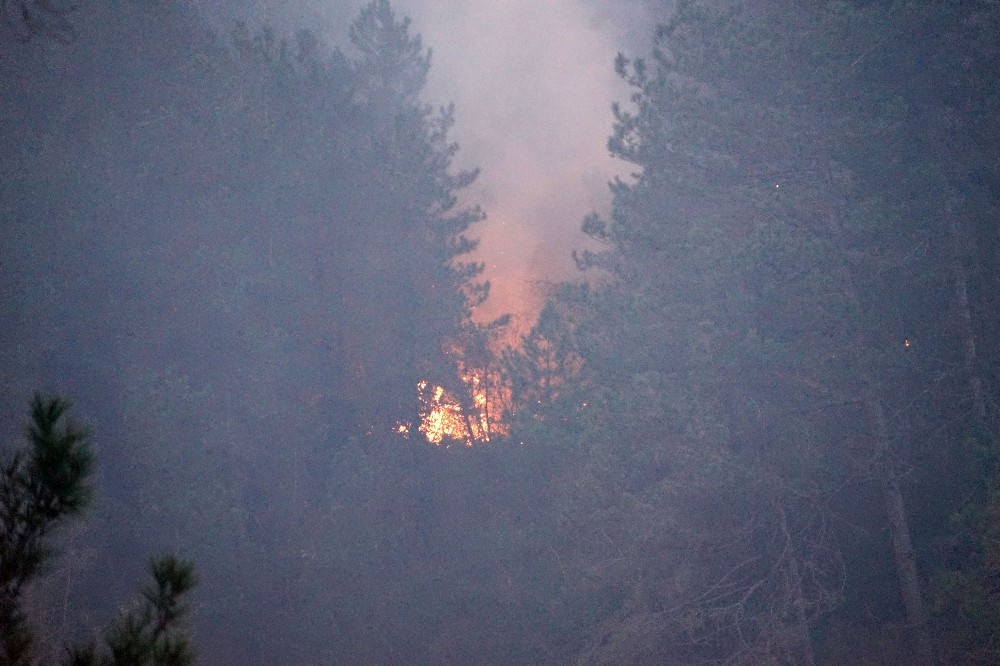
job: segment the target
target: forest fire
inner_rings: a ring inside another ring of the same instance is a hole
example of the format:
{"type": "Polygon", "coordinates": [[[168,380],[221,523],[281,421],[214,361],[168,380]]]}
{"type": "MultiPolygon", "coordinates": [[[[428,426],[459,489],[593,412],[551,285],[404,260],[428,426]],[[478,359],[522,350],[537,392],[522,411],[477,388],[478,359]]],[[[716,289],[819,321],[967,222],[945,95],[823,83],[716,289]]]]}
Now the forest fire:
{"type": "MultiPolygon", "coordinates": [[[[431,443],[437,446],[460,442],[467,446],[489,442],[493,438],[507,434],[508,428],[499,418],[501,411],[498,398],[503,391],[491,390],[481,370],[463,374],[461,378],[468,392],[468,405],[438,385],[432,386],[426,381],[422,381],[417,385],[418,395],[421,405],[419,431],[431,443]]],[[[397,423],[396,432],[408,438],[412,428],[409,423],[397,423]]]]}

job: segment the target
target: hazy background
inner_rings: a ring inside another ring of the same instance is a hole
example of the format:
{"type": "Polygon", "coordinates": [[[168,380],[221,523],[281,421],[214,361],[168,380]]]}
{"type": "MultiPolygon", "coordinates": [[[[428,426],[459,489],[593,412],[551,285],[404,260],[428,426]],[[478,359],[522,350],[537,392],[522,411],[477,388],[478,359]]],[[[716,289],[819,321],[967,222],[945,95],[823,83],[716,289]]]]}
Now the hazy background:
{"type": "MultiPolygon", "coordinates": [[[[204,664],[764,663],[851,664],[914,665],[910,632],[924,604],[901,597],[924,586],[931,635],[959,663],[996,663],[1000,654],[997,516],[1000,512],[1000,408],[990,388],[1000,380],[997,133],[1000,9],[995,3],[821,3],[789,10],[787,1],[693,2],[664,47],[676,58],[627,92],[612,72],[616,52],[642,56],[671,1],[407,2],[359,14],[363,2],[81,2],[77,38],[0,39],[0,429],[3,447],[19,447],[31,393],[64,395],[93,434],[95,505],[84,520],[55,535],[58,556],[24,601],[54,662],[65,641],[94,638],[136,592],[147,556],[170,551],[192,558],[202,579],[191,598],[194,639],[204,664]],[[467,318],[479,275],[462,265],[469,232],[495,288],[482,316],[512,311],[525,331],[551,281],[578,279],[570,254],[585,245],[580,222],[595,209],[587,228],[605,241],[590,259],[609,278],[590,288],[561,283],[520,346],[499,353],[467,318]],[[444,409],[472,431],[487,409],[494,419],[489,444],[456,430],[441,447],[411,429],[441,412],[426,399],[440,385],[457,397],[444,409]],[[455,162],[440,129],[449,121],[423,109],[454,101],[455,162]],[[614,123],[610,105],[639,90],[636,122],[614,123]],[[411,35],[433,50],[429,86],[411,35]],[[455,166],[483,168],[468,190],[455,166]],[[469,386],[469,368],[492,389],[491,398],[469,386]],[[362,35],[352,47],[346,35],[354,20],[362,35]],[[396,17],[414,17],[405,37],[396,17]],[[606,181],[624,172],[611,198],[606,181]]],[[[0,2],[8,12],[43,1],[0,2]]]]}
{"type": "MultiPolygon", "coordinates": [[[[170,549],[195,559],[203,580],[194,600],[198,651],[211,663],[330,663],[325,654],[396,656],[402,664],[419,644],[474,648],[517,636],[529,664],[539,646],[522,639],[529,614],[545,614],[554,579],[532,587],[528,600],[511,583],[537,575],[501,523],[520,523],[533,494],[546,490],[531,474],[502,477],[463,455],[445,458],[418,441],[382,437],[377,446],[353,428],[373,409],[385,429],[407,415],[382,403],[391,383],[415,403],[416,381],[393,357],[395,341],[373,341],[402,318],[394,309],[409,285],[397,277],[401,252],[385,251],[363,203],[379,198],[380,165],[343,185],[337,172],[367,159],[350,119],[330,133],[347,144],[344,164],[294,152],[318,126],[268,120],[277,92],[255,89],[267,76],[251,58],[227,70],[201,71],[189,48],[209,26],[228,47],[237,20],[290,38],[303,27],[354,55],[346,35],[363,2],[216,3],[207,1],[117,6],[100,4],[78,13],[81,35],[72,43],[7,41],[0,56],[17,63],[4,71],[5,174],[0,209],[9,223],[0,252],[0,300],[6,320],[0,351],[0,394],[5,442],[19,442],[27,398],[35,391],[65,395],[95,433],[97,502],[87,522],[64,536],[58,568],[47,577],[37,599],[72,599],[80,605],[48,617],[49,647],[105,622],[141,579],[145,556],[170,549]],[[333,169],[332,188],[299,193],[295,171],[333,169]],[[485,589],[503,589],[504,607],[466,613],[485,589]],[[459,632],[450,622],[460,614],[470,626],[459,632]]],[[[470,229],[494,286],[490,313],[514,312],[526,328],[542,298],[536,282],[575,275],[570,252],[584,243],[578,230],[584,214],[608,204],[607,182],[615,172],[605,145],[612,126],[611,103],[625,95],[612,69],[616,51],[633,49],[645,15],[639,2],[608,12],[594,3],[427,3],[393,4],[433,51],[429,85],[420,94],[427,104],[456,104],[457,165],[482,168],[481,178],[460,196],[489,216],[470,229]]]]}
{"type": "MultiPolygon", "coordinates": [[[[605,149],[612,122],[611,104],[626,101],[628,92],[612,68],[616,53],[643,54],[649,50],[652,24],[664,17],[664,10],[651,8],[644,0],[610,3],[582,0],[479,2],[472,0],[407,0],[393,4],[399,13],[413,18],[412,32],[419,33],[434,55],[424,99],[431,104],[455,103],[457,122],[451,136],[462,146],[456,163],[464,168],[481,168],[480,179],[462,195],[465,201],[482,205],[488,217],[474,232],[482,238],[477,257],[487,265],[486,276],[492,283],[492,297],[477,315],[484,318],[511,312],[519,329],[529,326],[542,299],[538,284],[576,276],[570,251],[587,246],[579,227],[585,213],[606,210],[609,200],[607,182],[622,170],[605,149]]],[[[289,34],[306,24],[335,44],[347,48],[347,28],[363,2],[350,0],[264,1],[201,3],[202,9],[222,30],[234,20],[269,25],[289,34]]]]}

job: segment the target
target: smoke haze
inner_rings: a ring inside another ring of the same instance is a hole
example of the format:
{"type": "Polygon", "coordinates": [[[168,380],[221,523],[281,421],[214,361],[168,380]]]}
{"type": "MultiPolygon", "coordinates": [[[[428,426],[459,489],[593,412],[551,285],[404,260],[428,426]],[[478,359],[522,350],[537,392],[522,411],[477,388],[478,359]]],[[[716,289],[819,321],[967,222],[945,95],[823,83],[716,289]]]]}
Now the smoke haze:
{"type": "Polygon", "coordinates": [[[1000,663],[999,415],[1000,175],[999,3],[913,3],[692,0],[677,12],[671,0],[182,0],[83,3],[70,15],[52,0],[0,0],[0,663],[34,634],[39,650],[14,663],[64,663],[67,646],[101,641],[102,627],[147,626],[154,637],[173,624],[136,595],[148,557],[172,552],[193,562],[201,582],[189,597],[189,632],[202,664],[407,664],[1000,663]],[[589,248],[580,224],[592,210],[614,220],[597,271],[576,272],[571,252],[589,248]],[[66,398],[92,438],[94,473],[71,451],[47,396],[66,398]],[[661,41],[672,61],[630,66],[632,89],[614,75],[615,54],[647,55],[655,25],[677,14],[661,41]],[[501,342],[469,324],[468,298],[486,278],[494,288],[475,319],[515,315],[501,342]],[[64,516],[70,485],[95,498],[88,515],[64,516]],[[634,99],[635,121],[615,128],[611,104],[634,99]],[[594,288],[549,293],[584,277],[594,288]]]}
{"type": "Polygon", "coordinates": [[[607,182],[617,170],[605,147],[610,129],[612,100],[624,98],[625,90],[611,67],[621,35],[597,10],[574,0],[541,4],[530,0],[515,0],[502,3],[455,2],[439,3],[408,2],[403,5],[435,52],[427,97],[454,100],[459,111],[455,135],[462,147],[461,162],[482,167],[482,174],[470,195],[484,206],[489,220],[481,226],[481,256],[495,289],[488,309],[490,315],[510,311],[519,319],[527,318],[540,300],[534,283],[568,277],[573,271],[570,249],[581,246],[580,220],[591,209],[603,210],[607,203],[607,182]]]}
{"type": "MultiPolygon", "coordinates": [[[[538,284],[575,276],[571,250],[585,246],[587,240],[579,231],[581,219],[592,210],[604,211],[609,201],[607,183],[623,166],[614,162],[605,148],[612,124],[611,103],[627,99],[627,90],[612,68],[617,52],[644,53],[652,18],[641,2],[621,3],[613,9],[599,2],[568,0],[540,3],[524,0],[498,2],[405,0],[394,4],[397,13],[413,18],[413,30],[434,53],[424,100],[432,104],[456,103],[456,125],[451,134],[461,146],[456,163],[462,168],[481,168],[479,180],[466,192],[465,203],[482,205],[488,217],[472,231],[482,241],[474,259],[486,263],[485,277],[492,282],[491,298],[477,315],[481,320],[511,312],[520,329],[529,324],[543,297],[538,284]]],[[[334,44],[347,45],[346,29],[362,2],[289,3],[278,0],[261,0],[255,3],[234,3],[230,9],[206,4],[204,10],[223,30],[233,19],[264,23],[287,33],[307,25],[334,44]]]]}

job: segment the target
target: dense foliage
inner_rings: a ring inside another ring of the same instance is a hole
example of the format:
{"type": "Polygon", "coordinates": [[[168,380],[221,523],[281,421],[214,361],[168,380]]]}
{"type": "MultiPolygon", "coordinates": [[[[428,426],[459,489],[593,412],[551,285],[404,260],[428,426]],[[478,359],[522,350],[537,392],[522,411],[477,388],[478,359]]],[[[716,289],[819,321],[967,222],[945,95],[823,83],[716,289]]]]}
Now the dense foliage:
{"type": "Polygon", "coordinates": [[[951,547],[949,515],[982,514],[979,484],[992,485],[995,471],[976,462],[995,447],[995,420],[976,340],[992,340],[992,314],[985,306],[997,278],[987,267],[995,236],[996,172],[987,155],[996,138],[977,132],[997,103],[992,78],[981,74],[997,62],[996,48],[982,40],[999,18],[986,5],[932,9],[913,3],[793,7],[784,3],[681,2],[648,61],[620,59],[616,66],[635,91],[630,105],[618,108],[610,150],[637,168],[634,180],[613,183],[614,203],[610,219],[588,218],[583,228],[607,247],[580,257],[582,267],[602,269],[611,279],[598,289],[566,289],[551,307],[562,309],[589,378],[582,402],[605,416],[578,438],[589,449],[570,506],[593,536],[630,530],[582,557],[578,567],[604,567],[601,580],[621,598],[583,658],[586,663],[867,663],[987,663],[996,659],[994,630],[984,630],[995,607],[993,593],[956,592],[968,575],[983,585],[982,544],[964,553],[951,547]],[[973,188],[969,171],[989,178],[991,186],[973,188]],[[914,58],[940,71],[912,71],[914,58]],[[987,231],[977,246],[967,228],[987,231]],[[935,46],[916,36],[941,34],[935,46]]]}
{"type": "MultiPolygon", "coordinates": [[[[135,554],[152,543],[190,551],[204,573],[197,625],[205,658],[214,663],[356,661],[365,651],[384,656],[386,635],[427,630],[385,604],[429,583],[409,569],[411,538],[429,486],[411,460],[415,447],[395,434],[396,423],[418,421],[418,381],[431,381],[461,395],[453,341],[473,330],[467,314],[488,293],[477,264],[464,260],[476,244],[465,232],[483,216],[477,208],[458,206],[457,195],[477,174],[452,171],[451,108],[432,108],[420,99],[430,54],[385,0],[366,5],[353,23],[346,51],[332,50],[308,30],[284,40],[265,28],[238,25],[213,36],[190,3],[94,3],[69,15],[77,38],[67,44],[43,38],[3,40],[3,74],[0,203],[4,240],[0,254],[5,402],[38,384],[74,394],[106,427],[99,489],[111,499],[98,507],[92,531],[76,543],[83,565],[67,566],[51,578],[55,590],[107,588],[101,570],[134,571],[135,554]],[[333,625],[348,638],[334,645],[327,639],[333,625]],[[365,573],[359,562],[385,570],[365,573]]],[[[86,623],[39,608],[51,637],[86,632],[86,623]]],[[[104,589],[80,614],[85,618],[110,613],[104,589]]],[[[19,22],[0,23],[17,34],[19,22]]]]}
{"type": "MultiPolygon", "coordinates": [[[[57,398],[43,398],[36,394],[31,403],[31,422],[27,429],[29,448],[5,451],[0,481],[0,651],[0,664],[7,666],[29,666],[37,663],[36,646],[39,642],[21,606],[29,586],[39,578],[55,553],[51,543],[56,529],[70,518],[79,517],[89,505],[92,489],[90,480],[93,458],[88,432],[71,421],[67,415],[69,404],[57,398]]],[[[103,651],[92,643],[69,648],[64,662],[78,666],[183,666],[193,662],[193,652],[182,620],[187,610],[181,599],[196,584],[192,564],[169,555],[149,561],[154,583],[143,590],[144,605],[122,612],[106,635],[103,651]]]]}
{"type": "MultiPolygon", "coordinates": [[[[56,38],[29,14],[8,12],[0,48],[0,221],[1,407],[8,412],[36,384],[74,394],[101,427],[99,503],[89,528],[57,537],[65,554],[16,610],[40,628],[44,656],[93,631],[150,545],[182,549],[197,559],[204,583],[192,592],[195,641],[206,663],[987,664],[999,660],[1000,462],[996,398],[1000,174],[997,133],[1000,12],[995,3],[683,1],[652,3],[663,18],[651,55],[614,63],[634,95],[614,108],[609,149],[632,175],[612,183],[612,211],[582,221],[596,245],[576,256],[588,282],[556,285],[536,324],[516,348],[494,354],[497,325],[474,326],[469,313],[489,293],[469,255],[481,210],[458,203],[476,174],[453,171],[452,110],[421,101],[431,53],[385,0],[368,3],[348,30],[350,44],[333,50],[309,30],[287,37],[252,25],[209,34],[193,2],[95,3],[49,20],[73,39],[56,38]],[[419,439],[419,382],[442,387],[466,405],[475,403],[460,377],[482,367],[510,434],[482,446],[433,447],[419,439]]],[[[191,584],[170,562],[159,562],[145,600],[107,636],[148,638],[172,608],[164,596],[191,584]]],[[[50,505],[67,512],[86,498],[73,495],[50,505]]],[[[10,462],[10,480],[27,474],[23,456],[10,462]]],[[[81,649],[76,663],[100,663],[98,654],[81,649]]]]}

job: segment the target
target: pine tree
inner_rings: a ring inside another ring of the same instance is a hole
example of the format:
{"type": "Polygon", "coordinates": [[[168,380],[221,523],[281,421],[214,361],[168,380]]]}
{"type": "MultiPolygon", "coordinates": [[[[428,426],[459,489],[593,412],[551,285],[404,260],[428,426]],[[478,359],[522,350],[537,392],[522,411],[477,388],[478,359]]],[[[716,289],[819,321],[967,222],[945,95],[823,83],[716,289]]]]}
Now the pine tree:
{"type": "Polygon", "coordinates": [[[357,314],[363,365],[369,370],[365,384],[384,397],[383,410],[401,420],[415,419],[415,387],[421,380],[453,389],[456,384],[455,359],[449,357],[449,342],[453,344],[468,324],[472,307],[485,300],[488,285],[474,282],[483,266],[462,260],[477,244],[465,235],[470,226],[484,218],[480,209],[458,207],[457,194],[475,180],[477,171],[451,172],[451,160],[459,148],[447,138],[455,117],[452,106],[434,110],[419,99],[430,64],[430,52],[424,49],[419,36],[409,35],[410,19],[398,19],[387,0],[378,0],[366,6],[351,29],[351,41],[359,53],[353,61],[354,83],[352,105],[362,127],[363,176],[371,180],[362,186],[369,196],[353,214],[360,227],[349,269],[356,279],[352,300],[366,304],[357,314]]]}
{"type": "MultiPolygon", "coordinates": [[[[844,158],[862,137],[873,136],[879,123],[838,103],[853,78],[852,62],[868,47],[865,16],[840,5],[828,10],[791,12],[779,4],[713,3],[681,2],[672,21],[661,29],[652,61],[618,59],[618,69],[634,89],[632,109],[618,108],[611,152],[640,169],[632,182],[614,182],[611,219],[588,218],[583,229],[605,244],[607,251],[583,255],[581,264],[610,272],[613,282],[588,296],[592,322],[578,327],[583,358],[603,384],[614,426],[604,433],[608,479],[620,474],[620,488],[665,515],[688,502],[690,516],[713,515],[708,525],[693,524],[681,514],[659,523],[664,533],[678,534],[697,564],[665,558],[651,580],[672,580],[673,596],[640,598],[615,632],[626,637],[634,630],[672,651],[692,639],[689,653],[671,658],[781,659],[813,664],[814,620],[837,605],[844,577],[838,546],[826,539],[835,489],[852,479],[866,479],[882,487],[900,581],[919,661],[934,661],[902,492],[906,470],[905,421],[889,416],[891,389],[905,366],[893,316],[898,311],[893,282],[903,275],[884,270],[906,255],[894,240],[893,212],[862,191],[844,158]]],[[[614,659],[614,648],[594,652],[594,660],[614,659]]],[[[623,501],[619,523],[632,510],[623,501]]]]}
{"type": "MultiPolygon", "coordinates": [[[[79,517],[89,506],[92,490],[89,478],[94,463],[88,433],[68,417],[69,403],[57,398],[44,398],[36,394],[31,403],[32,420],[27,430],[30,447],[5,455],[0,482],[0,663],[4,666],[28,666],[36,663],[34,652],[36,640],[20,604],[26,585],[43,573],[45,564],[56,554],[48,542],[57,528],[68,520],[79,517]]],[[[193,662],[193,652],[181,623],[186,610],[180,599],[195,585],[193,565],[171,555],[150,561],[150,572],[155,582],[143,591],[144,605],[122,616],[106,635],[108,656],[101,656],[94,645],[72,648],[65,663],[80,666],[184,666],[193,662]]]]}
{"type": "Polygon", "coordinates": [[[87,431],[65,418],[69,404],[57,398],[45,399],[36,394],[31,403],[31,424],[27,430],[30,448],[5,456],[0,483],[0,632],[0,664],[32,664],[33,637],[19,605],[25,586],[41,573],[43,565],[52,555],[47,539],[58,525],[81,514],[89,505],[91,490],[88,480],[93,464],[87,431]]]}
{"type": "Polygon", "coordinates": [[[106,634],[106,656],[102,656],[94,645],[75,647],[70,650],[65,663],[70,666],[188,666],[194,662],[194,653],[181,624],[187,610],[180,599],[192,589],[196,581],[192,564],[170,555],[149,561],[149,571],[154,583],[143,588],[141,604],[118,617],[106,634]]]}

